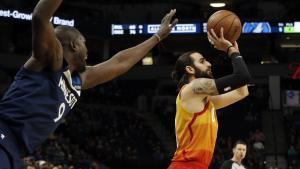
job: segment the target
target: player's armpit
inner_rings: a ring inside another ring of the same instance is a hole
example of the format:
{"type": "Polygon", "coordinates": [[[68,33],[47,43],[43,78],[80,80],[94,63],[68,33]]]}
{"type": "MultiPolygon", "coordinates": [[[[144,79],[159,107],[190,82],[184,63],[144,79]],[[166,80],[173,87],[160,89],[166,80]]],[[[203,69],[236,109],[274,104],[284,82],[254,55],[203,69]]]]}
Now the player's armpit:
{"type": "Polygon", "coordinates": [[[214,79],[203,78],[199,78],[194,80],[193,80],[191,84],[192,89],[194,93],[198,94],[211,95],[217,95],[219,94],[216,86],[215,81],[214,79]]]}

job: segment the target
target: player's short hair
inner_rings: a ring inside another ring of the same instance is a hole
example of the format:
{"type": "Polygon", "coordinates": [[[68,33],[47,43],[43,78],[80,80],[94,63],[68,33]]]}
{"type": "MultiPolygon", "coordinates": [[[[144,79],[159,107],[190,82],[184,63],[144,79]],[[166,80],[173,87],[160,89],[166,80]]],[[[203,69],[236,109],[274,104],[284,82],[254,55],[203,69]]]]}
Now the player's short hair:
{"type": "Polygon", "coordinates": [[[247,143],[245,141],[241,140],[237,140],[235,143],[233,148],[236,148],[237,145],[240,144],[247,146],[247,143]]]}
{"type": "Polygon", "coordinates": [[[74,41],[79,38],[79,37],[83,35],[75,28],[70,26],[57,26],[55,29],[55,34],[56,36],[63,46],[68,44],[73,41],[74,41]]]}

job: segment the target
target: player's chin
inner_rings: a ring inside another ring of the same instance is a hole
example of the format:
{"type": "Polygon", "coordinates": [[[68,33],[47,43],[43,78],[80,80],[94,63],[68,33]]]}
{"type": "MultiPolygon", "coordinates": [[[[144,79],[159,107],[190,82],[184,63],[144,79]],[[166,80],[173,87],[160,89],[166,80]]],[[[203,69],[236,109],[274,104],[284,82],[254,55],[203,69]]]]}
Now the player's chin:
{"type": "Polygon", "coordinates": [[[86,66],[85,65],[81,65],[79,66],[78,66],[76,70],[78,73],[82,73],[85,72],[86,68],[86,66]]]}
{"type": "Polygon", "coordinates": [[[207,71],[207,73],[208,77],[213,78],[214,78],[213,73],[211,71],[207,71]]]}

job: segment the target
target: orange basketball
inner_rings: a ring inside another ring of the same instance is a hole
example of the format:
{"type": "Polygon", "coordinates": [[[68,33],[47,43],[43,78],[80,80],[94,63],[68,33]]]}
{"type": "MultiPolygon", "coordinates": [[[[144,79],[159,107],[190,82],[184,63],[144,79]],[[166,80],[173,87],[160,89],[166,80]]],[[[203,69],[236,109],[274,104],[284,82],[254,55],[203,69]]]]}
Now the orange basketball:
{"type": "Polygon", "coordinates": [[[207,31],[211,29],[214,29],[215,33],[219,36],[221,27],[223,27],[224,31],[224,38],[228,40],[233,43],[235,41],[239,38],[241,33],[242,27],[241,22],[238,16],[234,13],[230,11],[226,10],[219,10],[211,15],[208,20],[207,23],[207,31]]]}

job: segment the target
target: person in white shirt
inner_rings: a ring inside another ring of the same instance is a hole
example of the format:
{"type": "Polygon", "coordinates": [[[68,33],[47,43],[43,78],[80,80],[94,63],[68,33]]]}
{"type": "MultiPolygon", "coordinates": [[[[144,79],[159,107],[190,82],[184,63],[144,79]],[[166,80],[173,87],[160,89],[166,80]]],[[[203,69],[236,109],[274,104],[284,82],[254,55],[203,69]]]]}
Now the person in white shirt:
{"type": "Polygon", "coordinates": [[[220,169],[246,169],[244,165],[242,164],[242,160],[245,158],[247,150],[247,146],[245,142],[241,140],[238,140],[235,144],[233,148],[233,157],[229,160],[224,161],[220,169]]]}

